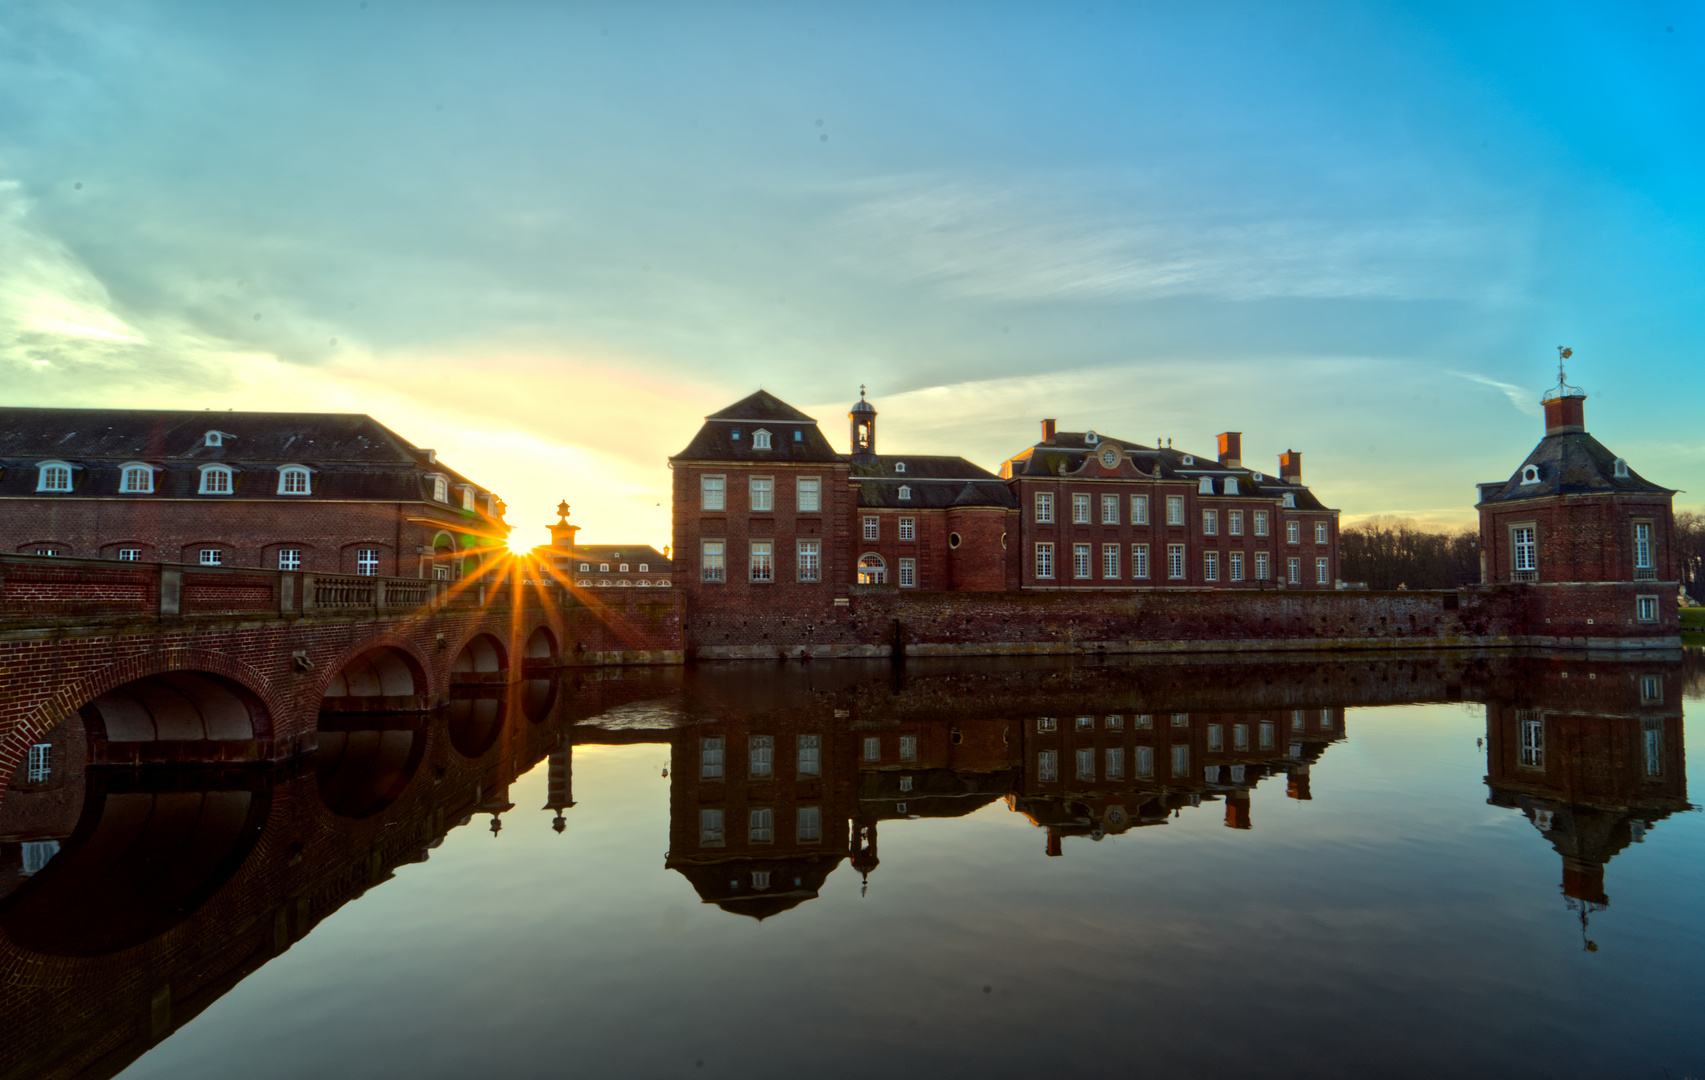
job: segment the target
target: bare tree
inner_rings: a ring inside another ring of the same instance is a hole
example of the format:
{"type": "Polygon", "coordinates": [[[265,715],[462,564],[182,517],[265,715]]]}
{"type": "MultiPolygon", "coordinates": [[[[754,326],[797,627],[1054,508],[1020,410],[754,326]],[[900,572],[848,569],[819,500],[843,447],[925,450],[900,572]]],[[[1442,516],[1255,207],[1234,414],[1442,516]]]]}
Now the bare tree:
{"type": "Polygon", "coordinates": [[[1450,588],[1480,581],[1478,532],[1470,528],[1454,532],[1426,530],[1410,519],[1378,516],[1342,530],[1340,548],[1344,580],[1366,583],[1371,589],[1420,588],[1450,588]]]}

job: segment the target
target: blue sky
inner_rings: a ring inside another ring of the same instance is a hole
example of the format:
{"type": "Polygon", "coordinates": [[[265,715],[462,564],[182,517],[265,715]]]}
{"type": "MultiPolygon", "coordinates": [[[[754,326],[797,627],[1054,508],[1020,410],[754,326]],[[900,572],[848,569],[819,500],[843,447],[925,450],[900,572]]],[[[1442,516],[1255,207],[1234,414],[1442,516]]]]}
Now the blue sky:
{"type": "Polygon", "coordinates": [[[1394,513],[1446,525],[1472,521],[1473,482],[1507,476],[1541,432],[1536,398],[1555,378],[1555,345],[1572,345],[1571,381],[1587,387],[1589,428],[1652,480],[1704,496],[1705,454],[1696,433],[1705,277],[1705,9],[1696,4],[1513,5],[799,4],[72,4],[10,1],[0,13],[0,394],[13,403],[368,411],[508,498],[521,540],[537,541],[557,499],[569,498],[590,542],[667,541],[668,455],[685,445],[700,416],[762,386],[819,417],[836,440],[861,382],[883,413],[883,450],[964,454],[988,468],[1035,439],[1038,419],[1209,451],[1219,430],[1241,430],[1250,464],[1304,450],[1306,480],[1348,519],[1394,513]]]}

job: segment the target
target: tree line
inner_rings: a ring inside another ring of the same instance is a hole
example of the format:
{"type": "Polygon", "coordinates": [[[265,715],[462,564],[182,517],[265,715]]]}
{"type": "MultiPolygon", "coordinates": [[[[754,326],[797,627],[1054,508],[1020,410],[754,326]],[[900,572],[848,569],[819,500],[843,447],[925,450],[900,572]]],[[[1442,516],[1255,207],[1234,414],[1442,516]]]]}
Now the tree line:
{"type": "Polygon", "coordinates": [[[1456,531],[1431,531],[1412,520],[1379,515],[1342,530],[1340,537],[1341,577],[1347,582],[1365,583],[1372,590],[1450,588],[1480,582],[1479,541],[1477,529],[1467,528],[1456,531]]]}

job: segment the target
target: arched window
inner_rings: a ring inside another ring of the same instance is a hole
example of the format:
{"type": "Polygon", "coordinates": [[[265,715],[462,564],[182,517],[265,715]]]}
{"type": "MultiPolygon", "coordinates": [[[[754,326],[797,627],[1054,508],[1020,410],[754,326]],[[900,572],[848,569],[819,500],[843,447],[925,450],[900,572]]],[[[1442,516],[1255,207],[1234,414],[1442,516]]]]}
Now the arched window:
{"type": "Polygon", "coordinates": [[[39,464],[37,492],[70,492],[72,488],[72,470],[70,464],[60,461],[47,461],[39,464]]]}
{"type": "Polygon", "coordinates": [[[461,489],[462,497],[462,509],[472,511],[475,507],[475,493],[472,487],[465,486],[461,489]]]}
{"type": "Polygon", "coordinates": [[[234,474],[231,468],[221,465],[209,465],[201,467],[201,478],[198,493],[206,495],[232,494],[234,474]]]}
{"type": "Polygon", "coordinates": [[[610,571],[610,563],[600,563],[600,572],[604,572],[606,573],[610,571]]]}
{"type": "Polygon", "coordinates": [[[448,487],[447,480],[441,476],[434,476],[432,479],[432,496],[435,501],[442,502],[448,502],[448,487]]]}
{"type": "Polygon", "coordinates": [[[898,498],[901,500],[910,500],[912,496],[912,488],[908,485],[902,485],[899,489],[898,498]]]}
{"type": "Polygon", "coordinates": [[[280,468],[277,493],[284,495],[311,495],[311,473],[306,467],[297,465],[288,465],[280,468]]]}
{"type": "Polygon", "coordinates": [[[754,431],[752,440],[753,448],[759,450],[766,450],[771,449],[771,433],[767,430],[761,428],[754,431]]]}
{"type": "Polygon", "coordinates": [[[644,563],[640,563],[638,569],[640,573],[645,573],[649,572],[648,568],[648,564],[644,563]]]}
{"type": "Polygon", "coordinates": [[[580,572],[589,572],[590,568],[589,563],[582,562],[579,567],[580,572]]]}
{"type": "Polygon", "coordinates": [[[866,585],[883,584],[886,580],[886,570],[884,561],[880,556],[873,553],[860,558],[857,568],[859,584],[866,585]]]}
{"type": "Polygon", "coordinates": [[[154,471],[151,466],[141,463],[127,463],[122,468],[120,489],[121,493],[152,493],[154,489],[153,479],[154,471]]]}
{"type": "Polygon", "coordinates": [[[1614,460],[1613,472],[1615,478],[1629,478],[1629,470],[1626,460],[1622,458],[1618,458],[1614,460]]]}
{"type": "Polygon", "coordinates": [[[1210,495],[1214,493],[1213,482],[1211,477],[1201,477],[1199,480],[1199,494],[1208,494],[1210,495]]]}
{"type": "Polygon", "coordinates": [[[625,573],[629,572],[629,563],[621,563],[618,568],[620,573],[625,573]]]}
{"type": "Polygon", "coordinates": [[[894,471],[898,474],[904,474],[907,470],[906,463],[902,461],[894,463],[894,471]]]}
{"type": "Polygon", "coordinates": [[[1283,497],[1282,506],[1288,509],[1295,508],[1295,496],[1291,493],[1286,493],[1283,497]]]}

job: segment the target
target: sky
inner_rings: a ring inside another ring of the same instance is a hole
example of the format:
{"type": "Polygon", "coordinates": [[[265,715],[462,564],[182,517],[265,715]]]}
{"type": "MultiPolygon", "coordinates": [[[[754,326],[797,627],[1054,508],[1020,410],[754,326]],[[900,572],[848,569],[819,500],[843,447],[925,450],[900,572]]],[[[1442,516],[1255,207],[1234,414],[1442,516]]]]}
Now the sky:
{"type": "Polygon", "coordinates": [[[862,384],[879,410],[880,451],[959,454],[991,469],[1038,438],[1038,420],[1211,454],[1218,431],[1239,430],[1250,467],[1302,450],[1305,481],[1349,523],[1381,513],[1448,528],[1473,523],[1474,482],[1508,477],[1543,432],[1538,396],[1557,379],[1557,345],[1573,347],[1568,381],[1586,388],[1588,429],[1686,507],[1705,503],[1705,448],[1695,422],[1705,382],[1705,7],[1700,4],[732,3],[79,3],[8,0],[0,9],[0,399],[12,405],[365,411],[508,500],[516,541],[538,544],[565,498],[586,543],[668,543],[669,456],[686,446],[702,417],[762,387],[816,417],[838,446],[862,384]]]}

